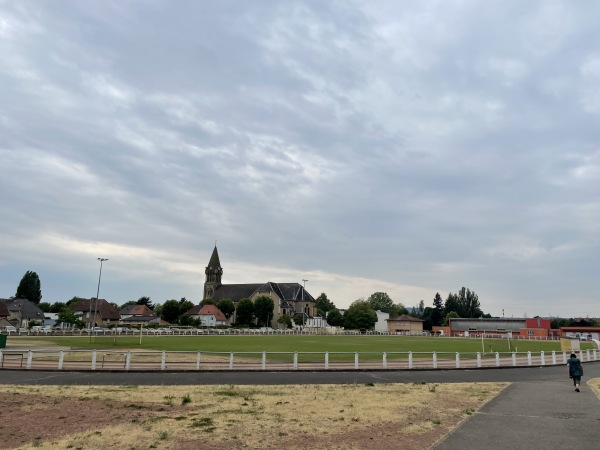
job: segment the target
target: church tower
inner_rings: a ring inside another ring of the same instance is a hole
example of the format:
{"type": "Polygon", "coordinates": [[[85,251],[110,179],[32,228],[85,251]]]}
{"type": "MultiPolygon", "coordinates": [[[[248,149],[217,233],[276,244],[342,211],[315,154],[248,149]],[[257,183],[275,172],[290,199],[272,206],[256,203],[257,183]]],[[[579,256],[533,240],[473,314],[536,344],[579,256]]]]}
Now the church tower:
{"type": "Polygon", "coordinates": [[[215,246],[209,262],[205,270],[205,274],[206,276],[204,286],[204,299],[211,298],[217,287],[221,285],[221,279],[223,271],[220,262],[216,245],[215,246]]]}

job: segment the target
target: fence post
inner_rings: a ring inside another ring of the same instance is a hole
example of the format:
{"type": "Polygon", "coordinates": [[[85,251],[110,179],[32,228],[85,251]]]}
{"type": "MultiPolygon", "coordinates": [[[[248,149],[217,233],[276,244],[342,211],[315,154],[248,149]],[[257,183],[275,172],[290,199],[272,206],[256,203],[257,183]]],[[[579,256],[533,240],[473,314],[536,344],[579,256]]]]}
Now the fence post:
{"type": "Polygon", "coordinates": [[[433,352],[433,368],[436,369],[437,369],[437,353],[435,352],[433,352]]]}
{"type": "Polygon", "coordinates": [[[125,369],[126,371],[130,370],[131,364],[131,351],[127,352],[126,356],[125,369]]]}
{"type": "Polygon", "coordinates": [[[262,370],[266,370],[266,353],[264,350],[262,353],[262,370]]]}
{"type": "Polygon", "coordinates": [[[27,369],[31,369],[32,363],[32,359],[33,353],[30,349],[28,352],[27,367],[27,369]]]}
{"type": "Polygon", "coordinates": [[[293,366],[294,370],[297,370],[298,368],[298,352],[294,352],[293,359],[293,366]]]}
{"type": "Polygon", "coordinates": [[[456,367],[457,369],[460,368],[460,356],[459,352],[456,352],[456,358],[455,356],[456,363],[456,367]]]}
{"type": "Polygon", "coordinates": [[[58,370],[62,370],[63,368],[64,356],[64,352],[62,349],[59,353],[59,359],[58,366],[58,370]]]}
{"type": "Polygon", "coordinates": [[[477,367],[480,368],[482,367],[481,354],[480,352],[477,352],[477,367]]]}
{"type": "Polygon", "coordinates": [[[356,371],[359,367],[359,356],[358,352],[355,352],[355,362],[354,367],[356,371]]]}
{"type": "Polygon", "coordinates": [[[557,364],[556,353],[556,352],[554,349],[552,352],[552,364],[555,365],[557,364]]]}
{"type": "Polygon", "coordinates": [[[532,356],[531,351],[528,351],[527,353],[528,365],[531,366],[532,364],[532,356]]]}
{"type": "Polygon", "coordinates": [[[567,363],[567,359],[566,352],[564,351],[562,352],[563,356],[563,364],[566,364],[567,363]]]}
{"type": "Polygon", "coordinates": [[[516,357],[516,353],[514,352],[512,352],[512,362],[513,366],[516,366],[517,364],[516,357]]]}
{"type": "Polygon", "coordinates": [[[413,368],[413,356],[412,352],[409,352],[408,359],[408,368],[411,369],[413,368]]]}
{"type": "Polygon", "coordinates": [[[589,362],[591,360],[590,357],[590,352],[589,348],[586,352],[587,356],[587,361],[589,362]]]}
{"type": "Polygon", "coordinates": [[[196,361],[196,370],[200,370],[201,353],[202,352],[197,352],[196,361]]]}
{"type": "Polygon", "coordinates": [[[500,357],[499,352],[496,352],[495,354],[496,366],[499,367],[500,365],[500,357]]]}
{"type": "Polygon", "coordinates": [[[164,371],[166,368],[166,353],[163,349],[161,357],[161,371],[164,371]]]}
{"type": "Polygon", "coordinates": [[[96,366],[97,354],[96,350],[93,350],[92,353],[92,357],[91,370],[96,370],[96,366]]]}
{"type": "Polygon", "coordinates": [[[3,367],[3,361],[4,355],[2,350],[0,348],[0,367],[3,367]]]}
{"type": "Polygon", "coordinates": [[[234,353],[232,352],[230,352],[230,356],[229,367],[230,370],[233,370],[234,364],[234,353]]]}
{"type": "Polygon", "coordinates": [[[328,370],[329,368],[329,352],[325,352],[325,369],[328,370]]]}
{"type": "Polygon", "coordinates": [[[541,362],[541,366],[545,366],[545,353],[546,352],[542,351],[540,353],[541,362]]]}
{"type": "Polygon", "coordinates": [[[382,366],[383,364],[383,369],[387,369],[387,354],[385,351],[383,354],[383,359],[382,366]]]}

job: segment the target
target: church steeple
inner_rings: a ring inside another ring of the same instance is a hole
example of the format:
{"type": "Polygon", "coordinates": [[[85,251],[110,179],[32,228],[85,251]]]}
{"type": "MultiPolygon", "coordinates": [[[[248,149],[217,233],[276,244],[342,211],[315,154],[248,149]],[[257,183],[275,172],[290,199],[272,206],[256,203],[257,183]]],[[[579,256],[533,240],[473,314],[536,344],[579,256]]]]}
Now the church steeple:
{"type": "Polygon", "coordinates": [[[210,259],[208,265],[205,269],[205,275],[206,275],[204,287],[204,298],[211,298],[217,287],[221,285],[221,279],[223,271],[220,262],[216,245],[215,246],[210,259]]]}

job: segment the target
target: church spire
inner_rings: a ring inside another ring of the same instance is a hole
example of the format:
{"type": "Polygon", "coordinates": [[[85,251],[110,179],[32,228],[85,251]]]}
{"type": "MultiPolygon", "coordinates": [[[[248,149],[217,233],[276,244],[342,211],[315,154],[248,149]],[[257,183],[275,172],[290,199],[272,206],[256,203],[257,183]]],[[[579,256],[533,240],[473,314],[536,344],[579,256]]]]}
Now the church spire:
{"type": "Polygon", "coordinates": [[[221,285],[221,279],[223,271],[220,262],[217,248],[216,243],[210,259],[208,265],[205,269],[205,275],[206,275],[204,287],[204,298],[211,298],[216,289],[221,285]]]}

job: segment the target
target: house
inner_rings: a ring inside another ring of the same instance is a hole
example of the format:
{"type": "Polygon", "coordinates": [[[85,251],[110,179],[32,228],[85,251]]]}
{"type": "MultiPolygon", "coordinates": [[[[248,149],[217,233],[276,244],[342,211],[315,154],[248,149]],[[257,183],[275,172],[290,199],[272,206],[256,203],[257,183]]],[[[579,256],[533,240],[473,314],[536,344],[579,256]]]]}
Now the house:
{"type": "Polygon", "coordinates": [[[9,314],[7,318],[11,325],[17,328],[27,328],[31,324],[44,325],[44,312],[34,303],[26,299],[21,299],[11,298],[9,299],[0,299],[0,302],[6,306],[9,314]]]}
{"type": "Polygon", "coordinates": [[[397,317],[387,319],[387,325],[389,333],[398,334],[423,334],[423,324],[424,320],[418,319],[418,318],[406,315],[402,315],[397,317]]]}
{"type": "Polygon", "coordinates": [[[120,323],[126,325],[145,325],[160,324],[160,319],[153,310],[146,305],[139,305],[135,304],[133,305],[129,305],[120,310],[120,323]]]}
{"type": "Polygon", "coordinates": [[[375,310],[377,317],[377,322],[375,323],[374,330],[377,332],[388,332],[389,330],[389,325],[388,321],[390,317],[389,313],[386,313],[379,310],[377,310],[376,312],[375,310]]]}
{"type": "Polygon", "coordinates": [[[0,328],[8,326],[13,326],[11,322],[10,323],[8,319],[10,315],[8,309],[4,303],[0,301],[0,328]]]}
{"type": "Polygon", "coordinates": [[[74,312],[79,315],[87,327],[94,326],[106,326],[119,323],[120,317],[119,311],[114,306],[104,299],[98,299],[92,298],[90,299],[82,299],[73,306],[71,307],[74,312]]]}
{"type": "Polygon", "coordinates": [[[214,305],[209,304],[201,306],[199,305],[193,307],[184,314],[188,315],[195,319],[200,320],[202,326],[212,327],[222,325],[229,325],[228,321],[225,315],[214,305]]]}
{"type": "MultiPolygon", "coordinates": [[[[306,323],[307,319],[317,316],[317,309],[315,299],[305,290],[304,286],[298,283],[277,283],[273,282],[244,284],[222,284],[221,280],[223,273],[216,245],[206,268],[205,267],[204,299],[211,299],[217,302],[224,299],[231,299],[236,306],[243,299],[249,299],[253,301],[260,296],[270,297],[274,303],[273,317],[269,319],[269,325],[274,328],[278,327],[278,319],[285,314],[291,316],[296,324],[306,323]]],[[[236,316],[235,313],[230,321],[235,322],[236,316]]]]}

